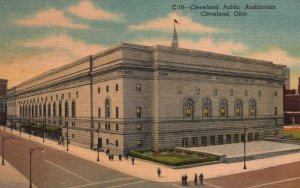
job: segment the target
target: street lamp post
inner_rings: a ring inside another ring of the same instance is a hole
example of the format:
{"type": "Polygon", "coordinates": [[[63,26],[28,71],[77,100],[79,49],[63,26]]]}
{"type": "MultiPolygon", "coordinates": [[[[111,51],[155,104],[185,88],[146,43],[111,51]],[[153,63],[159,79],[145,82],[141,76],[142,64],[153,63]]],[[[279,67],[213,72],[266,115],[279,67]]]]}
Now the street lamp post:
{"type": "Polygon", "coordinates": [[[244,169],[247,169],[246,164],[246,133],[247,127],[244,127],[244,169]]]}
{"type": "Polygon", "coordinates": [[[6,137],[2,136],[2,163],[0,164],[5,165],[4,156],[5,152],[4,154],[4,141],[8,139],[12,138],[13,142],[14,141],[14,137],[12,136],[10,136],[6,137]]]}
{"type": "Polygon", "coordinates": [[[43,142],[45,142],[45,123],[43,121],[43,142]]]}
{"type": "Polygon", "coordinates": [[[29,188],[32,188],[32,172],[31,174],[32,169],[31,171],[32,167],[31,168],[32,165],[32,155],[35,150],[41,150],[42,153],[44,153],[44,152],[43,148],[37,147],[39,148],[30,148],[30,183],[29,188]]]}
{"type": "Polygon", "coordinates": [[[69,151],[69,147],[68,149],[69,144],[69,140],[68,127],[68,122],[66,123],[67,131],[67,136],[66,134],[67,138],[67,151],[69,151]]]}
{"type": "Polygon", "coordinates": [[[100,127],[98,127],[97,132],[97,139],[98,137],[97,142],[97,160],[99,163],[99,133],[100,127]]]}

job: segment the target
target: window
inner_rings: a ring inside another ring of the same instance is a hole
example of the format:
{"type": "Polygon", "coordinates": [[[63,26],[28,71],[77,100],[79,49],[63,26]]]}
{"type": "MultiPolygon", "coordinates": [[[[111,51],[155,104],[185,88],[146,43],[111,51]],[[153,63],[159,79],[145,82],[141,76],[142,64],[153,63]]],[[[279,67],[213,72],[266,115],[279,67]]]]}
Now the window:
{"type": "Polygon", "coordinates": [[[256,101],[255,100],[251,98],[249,101],[249,116],[252,117],[256,117],[256,101]]]}
{"type": "Polygon", "coordinates": [[[119,107],[116,107],[116,118],[119,118],[119,107]]]}
{"type": "Polygon", "coordinates": [[[197,147],[198,145],[198,138],[196,137],[192,137],[192,145],[193,147],[197,147]]]}
{"type": "Polygon", "coordinates": [[[141,140],[137,140],[137,146],[140,147],[142,146],[142,141],[141,140]]]}
{"type": "Polygon", "coordinates": [[[36,103],[35,108],[35,115],[37,118],[38,114],[38,107],[36,103]]]}
{"type": "Polygon", "coordinates": [[[261,90],[258,91],[258,96],[261,97],[261,90]]]}
{"type": "Polygon", "coordinates": [[[56,100],[58,100],[58,95],[56,95],[56,100]]]}
{"type": "Polygon", "coordinates": [[[79,94],[77,90],[76,92],[76,98],[80,97],[79,96],[79,94]]]}
{"type": "Polygon", "coordinates": [[[98,94],[99,94],[101,90],[100,91],[100,87],[98,87],[98,94]]]}
{"type": "Polygon", "coordinates": [[[136,110],[136,112],[137,118],[141,118],[141,107],[137,107],[136,110]]]}
{"type": "Polygon", "coordinates": [[[242,101],[240,99],[236,99],[235,102],[235,116],[238,117],[242,117],[242,109],[243,105],[242,107],[242,101]]]}
{"type": "Polygon", "coordinates": [[[54,101],[53,106],[53,115],[55,118],[56,114],[56,103],[54,101]]]}
{"type": "Polygon", "coordinates": [[[237,134],[232,135],[234,136],[233,142],[236,143],[240,142],[239,141],[239,135],[237,134]]]}
{"type": "Polygon", "coordinates": [[[211,101],[207,98],[203,100],[202,105],[203,117],[208,118],[212,117],[211,116],[211,112],[212,108],[211,101]]]}
{"type": "Polygon", "coordinates": [[[110,118],[110,100],[107,98],[105,102],[105,116],[106,118],[110,118]]]}
{"type": "Polygon", "coordinates": [[[218,135],[218,145],[222,145],[223,143],[223,135],[218,135]]]}
{"type": "Polygon", "coordinates": [[[75,127],[76,124],[75,121],[72,121],[72,127],[75,127]]]}
{"type": "Polygon", "coordinates": [[[182,138],[182,147],[188,147],[188,138],[182,138]]]}
{"type": "Polygon", "coordinates": [[[115,91],[118,91],[119,87],[118,89],[118,84],[116,84],[115,87],[115,91]]]}
{"type": "Polygon", "coordinates": [[[117,132],[119,129],[119,125],[117,123],[115,129],[117,132]]]}
{"type": "Polygon", "coordinates": [[[259,139],[259,132],[256,132],[255,135],[255,141],[258,141],[259,139]]]}
{"type": "Polygon", "coordinates": [[[185,98],[184,104],[184,108],[183,106],[184,110],[184,117],[188,118],[192,118],[193,116],[193,100],[190,98],[186,99],[185,98]]]}
{"type": "Polygon", "coordinates": [[[108,94],[109,90],[109,86],[106,86],[106,91],[108,94]]]}
{"type": "Polygon", "coordinates": [[[75,137],[74,133],[72,133],[72,139],[76,138],[75,137]]]}
{"type": "Polygon", "coordinates": [[[206,136],[202,136],[201,139],[201,144],[202,146],[206,146],[207,144],[207,140],[206,136]]]}
{"type": "Polygon", "coordinates": [[[62,117],[62,105],[63,104],[59,103],[59,117],[62,117]]]}
{"type": "Polygon", "coordinates": [[[232,142],[231,137],[231,135],[226,135],[226,143],[229,144],[232,142]]]}
{"type": "Polygon", "coordinates": [[[101,115],[101,110],[102,109],[98,108],[98,116],[100,119],[101,115]]]}
{"type": "Polygon", "coordinates": [[[274,91],[274,96],[277,96],[277,91],[274,91]]]}
{"type": "Polygon", "coordinates": [[[98,123],[98,129],[102,128],[101,127],[101,125],[99,121],[98,123]]]}
{"type": "Polygon", "coordinates": [[[69,108],[67,100],[65,103],[65,117],[69,117],[69,108]]]}
{"type": "Polygon", "coordinates": [[[141,124],[139,124],[135,127],[137,127],[137,130],[142,130],[141,124]]]}
{"type": "Polygon", "coordinates": [[[75,118],[76,116],[76,105],[75,101],[72,101],[72,118],[75,118]]]}
{"type": "Polygon", "coordinates": [[[177,92],[178,94],[182,94],[182,87],[178,87],[177,90],[177,92]]]}
{"type": "Polygon", "coordinates": [[[241,141],[244,142],[245,140],[245,134],[241,134],[241,141]]]}
{"type": "Polygon", "coordinates": [[[227,113],[228,115],[227,111],[228,107],[227,100],[225,99],[221,99],[220,102],[220,117],[227,117],[227,113]]]}
{"type": "Polygon", "coordinates": [[[141,84],[136,84],[136,91],[140,92],[141,90],[141,84]]]}
{"type": "Polygon", "coordinates": [[[218,90],[216,89],[214,89],[214,95],[217,96],[218,94],[218,90]]]}
{"type": "Polygon", "coordinates": [[[53,98],[51,94],[50,100],[51,100],[52,102],[53,98]]]}
{"type": "Polygon", "coordinates": [[[215,136],[210,136],[210,145],[216,145],[216,141],[215,136]]]}
{"type": "Polygon", "coordinates": [[[52,116],[51,115],[51,104],[49,102],[48,107],[48,117],[52,116]]]}
{"type": "Polygon", "coordinates": [[[274,115],[277,116],[278,115],[278,111],[277,107],[274,107],[274,115]]]}
{"type": "Polygon", "coordinates": [[[118,140],[115,140],[115,147],[118,147],[118,140]]]}
{"type": "Polygon", "coordinates": [[[248,141],[251,142],[253,141],[253,134],[252,133],[248,133],[248,141]]]}
{"type": "Polygon", "coordinates": [[[110,130],[110,123],[105,123],[105,130],[110,130]]]}
{"type": "Polygon", "coordinates": [[[106,139],[106,145],[109,145],[109,139],[106,139]]]}
{"type": "MultiPolygon", "coordinates": [[[[43,111],[43,116],[46,117],[46,104],[44,104],[43,111]]],[[[29,111],[30,111],[30,110],[29,109],[29,111]]]]}

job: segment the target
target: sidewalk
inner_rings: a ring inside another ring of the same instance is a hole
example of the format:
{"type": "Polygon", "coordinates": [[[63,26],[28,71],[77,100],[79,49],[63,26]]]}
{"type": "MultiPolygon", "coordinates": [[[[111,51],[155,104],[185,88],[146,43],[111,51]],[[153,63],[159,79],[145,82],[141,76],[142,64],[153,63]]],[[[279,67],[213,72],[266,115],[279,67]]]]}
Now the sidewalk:
{"type": "MultiPolygon", "coordinates": [[[[3,188],[21,188],[28,187],[29,185],[29,180],[25,177],[11,165],[6,161],[5,160],[5,165],[0,165],[0,187],[3,188]]],[[[33,187],[36,187],[34,184],[33,187]]]]}
{"type": "MultiPolygon", "coordinates": [[[[126,162],[123,157],[122,161],[119,161],[117,155],[114,161],[109,161],[105,153],[100,152],[100,160],[98,163],[96,160],[97,156],[97,152],[87,149],[72,145],[69,145],[69,152],[66,151],[66,144],[64,147],[51,140],[45,139],[45,143],[42,142],[42,138],[31,135],[31,140],[45,145],[68,153],[82,158],[93,162],[97,165],[101,165],[110,169],[112,169],[132,176],[151,181],[166,182],[180,182],[182,174],[186,174],[190,177],[193,177],[195,173],[199,174],[200,172],[204,174],[205,178],[206,179],[235,174],[257,170],[268,168],[270,167],[282,165],[300,161],[300,153],[291,154],[287,155],[268,158],[249,161],[247,161],[247,170],[243,170],[243,162],[232,163],[228,164],[223,163],[211,165],[190,168],[184,169],[174,169],[154,163],[142,160],[135,159],[135,165],[131,165],[131,158],[126,162]],[[159,166],[162,172],[161,177],[157,178],[157,173],[156,171],[159,166]]],[[[29,139],[28,134],[21,133],[21,137],[24,138],[29,139]]],[[[19,132],[15,130],[13,132],[14,135],[19,136],[19,132]]],[[[7,129],[6,132],[10,132],[7,129]]]]}

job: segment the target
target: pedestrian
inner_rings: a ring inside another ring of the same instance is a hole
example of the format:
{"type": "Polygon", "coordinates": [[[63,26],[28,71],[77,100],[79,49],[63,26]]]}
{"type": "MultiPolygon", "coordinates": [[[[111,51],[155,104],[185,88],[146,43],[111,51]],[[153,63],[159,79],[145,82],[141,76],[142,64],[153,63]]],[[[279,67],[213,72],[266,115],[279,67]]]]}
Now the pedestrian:
{"type": "Polygon", "coordinates": [[[183,174],[181,178],[182,184],[183,187],[185,183],[185,176],[183,174]]]}
{"type": "Polygon", "coordinates": [[[123,160],[122,159],[122,155],[120,153],[119,155],[119,161],[123,160]]]}
{"type": "Polygon", "coordinates": [[[115,155],[111,154],[111,160],[114,160],[114,156],[115,155]]]}
{"type": "Polygon", "coordinates": [[[203,181],[204,177],[202,173],[199,175],[199,179],[201,186],[203,183],[203,181]]]}
{"type": "Polygon", "coordinates": [[[111,157],[109,153],[108,156],[109,161],[111,161],[111,157]]]}
{"type": "Polygon", "coordinates": [[[108,148],[106,151],[106,155],[108,156],[110,152],[108,148]]]}
{"type": "Polygon", "coordinates": [[[184,184],[187,185],[189,184],[187,182],[188,178],[188,177],[185,173],[184,178],[184,184]]]}
{"type": "Polygon", "coordinates": [[[158,167],[157,171],[158,177],[160,177],[161,171],[160,167],[158,167]]]}
{"type": "Polygon", "coordinates": [[[132,158],[132,165],[134,165],[134,160],[135,160],[133,156],[132,158]]]}
{"type": "Polygon", "coordinates": [[[195,185],[197,185],[198,177],[196,173],[195,172],[194,181],[195,185]]]}

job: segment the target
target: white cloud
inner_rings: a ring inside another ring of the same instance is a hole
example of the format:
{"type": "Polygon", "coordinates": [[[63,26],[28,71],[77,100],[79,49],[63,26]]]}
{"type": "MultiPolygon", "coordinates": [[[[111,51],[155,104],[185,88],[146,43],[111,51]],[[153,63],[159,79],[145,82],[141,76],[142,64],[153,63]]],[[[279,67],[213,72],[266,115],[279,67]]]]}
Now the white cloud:
{"type": "Polygon", "coordinates": [[[105,47],[101,45],[91,45],[79,40],[75,40],[70,37],[71,36],[65,35],[56,35],[45,38],[44,38],[31,41],[28,41],[23,44],[23,46],[28,47],[38,48],[47,49],[54,51],[62,52],[66,53],[75,59],[78,58],[82,58],[82,57],[96,53],[105,49],[105,47]]]}
{"type": "Polygon", "coordinates": [[[97,7],[96,7],[89,1],[81,1],[77,6],[73,6],[67,9],[69,13],[71,13],[77,16],[85,19],[96,20],[119,20],[121,19],[121,15],[112,13],[105,10],[101,8],[97,7]]]}
{"type": "Polygon", "coordinates": [[[179,23],[176,28],[179,32],[189,32],[191,33],[206,32],[210,33],[217,32],[227,31],[220,29],[204,25],[193,21],[190,17],[179,14],[174,13],[170,13],[167,17],[163,18],[160,18],[144,22],[144,23],[136,25],[131,25],[130,24],[129,29],[136,30],[148,30],[169,31],[173,31],[173,25],[174,19],[178,20],[180,22],[179,23]]]}
{"type": "Polygon", "coordinates": [[[253,54],[248,55],[248,57],[258,59],[264,60],[271,61],[276,64],[280,64],[290,66],[296,65],[300,65],[300,58],[294,57],[290,55],[285,51],[279,48],[274,47],[269,50],[264,52],[261,52],[253,54]]]}
{"type": "Polygon", "coordinates": [[[57,27],[75,29],[86,29],[89,27],[86,25],[82,24],[78,24],[73,22],[64,16],[63,12],[59,10],[53,9],[48,9],[39,12],[31,18],[23,19],[15,21],[15,24],[22,26],[33,27],[57,27]]]}
{"type": "Polygon", "coordinates": [[[73,40],[70,36],[64,35],[59,35],[55,36],[52,36],[45,38],[24,42],[22,46],[29,48],[34,48],[43,49],[43,52],[39,53],[11,55],[12,56],[3,61],[1,65],[0,74],[3,78],[9,79],[9,87],[19,84],[24,81],[39,75],[51,69],[57,68],[64,65],[68,64],[80,58],[90,55],[94,54],[101,51],[107,47],[100,45],[91,45],[79,40],[73,40]]]}
{"type": "MultiPolygon", "coordinates": [[[[224,54],[232,55],[233,53],[242,52],[248,50],[248,46],[243,43],[237,43],[235,42],[222,40],[216,41],[209,37],[208,37],[197,40],[193,41],[195,40],[185,39],[179,40],[179,48],[183,48],[206,51],[224,54]]],[[[150,40],[145,40],[137,41],[138,44],[153,46],[154,45],[160,45],[171,46],[171,39],[148,39],[150,40]]]]}

